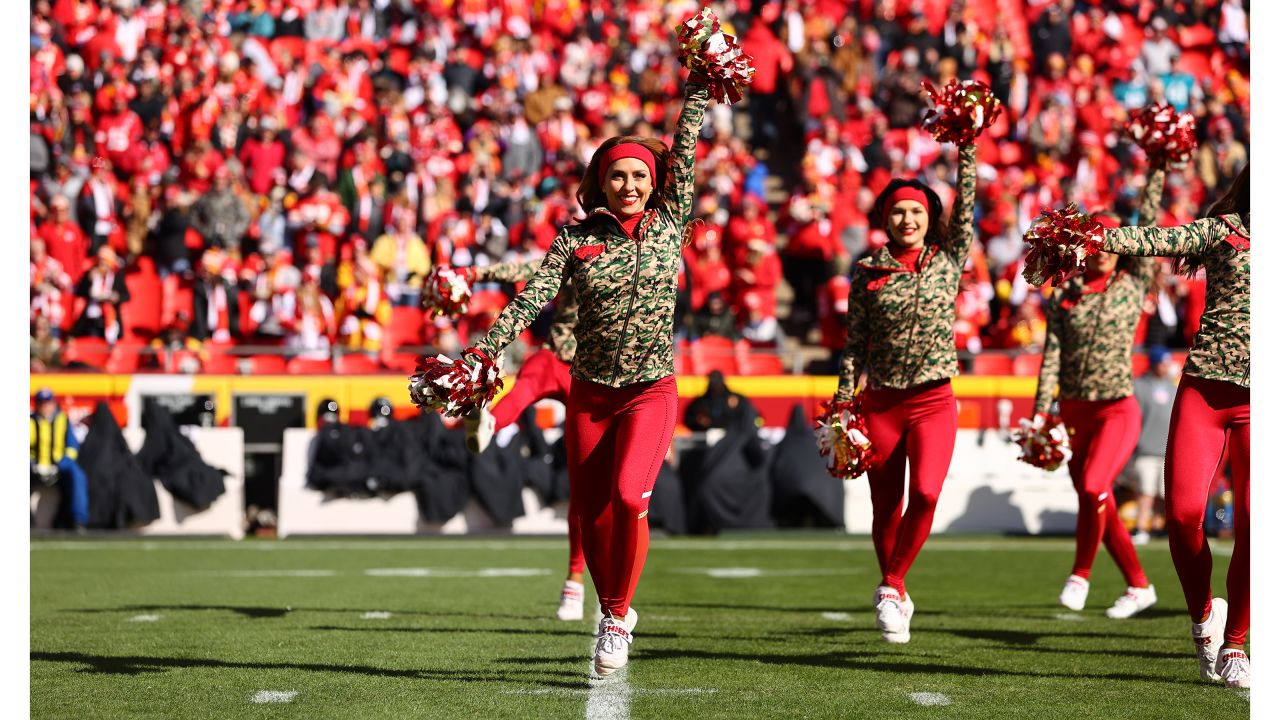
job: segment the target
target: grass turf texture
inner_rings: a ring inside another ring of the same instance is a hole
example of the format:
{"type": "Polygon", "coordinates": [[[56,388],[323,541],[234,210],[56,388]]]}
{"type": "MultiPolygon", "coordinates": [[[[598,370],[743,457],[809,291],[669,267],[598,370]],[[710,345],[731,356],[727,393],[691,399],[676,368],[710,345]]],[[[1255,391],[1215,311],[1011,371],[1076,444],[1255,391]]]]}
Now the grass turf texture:
{"type": "MultiPolygon", "coordinates": [[[[35,718],[486,718],[583,717],[603,683],[588,681],[591,619],[566,624],[553,618],[567,552],[561,539],[430,539],[257,541],[173,540],[31,541],[31,715],[35,718]],[[369,575],[368,569],[430,568],[433,575],[369,575]],[[297,692],[288,703],[254,703],[261,691],[297,692]],[[475,574],[481,568],[522,568],[537,575],[475,574]],[[380,610],[391,617],[363,618],[380,610]]],[[[632,718],[1028,718],[1247,718],[1248,696],[1199,680],[1176,576],[1163,542],[1138,549],[1161,598],[1156,607],[1132,620],[1110,621],[1102,613],[1125,588],[1105,549],[1096,564],[1089,604],[1077,620],[1055,600],[1072,562],[1070,539],[936,537],[927,544],[908,579],[916,608],[910,645],[882,643],[869,604],[878,576],[869,539],[839,535],[769,535],[655,540],[635,602],[640,618],[627,677],[632,718]],[[909,699],[912,693],[937,693],[951,700],[947,706],[923,706],[909,699]]],[[[1222,592],[1230,545],[1215,546],[1215,589],[1222,592]]]]}

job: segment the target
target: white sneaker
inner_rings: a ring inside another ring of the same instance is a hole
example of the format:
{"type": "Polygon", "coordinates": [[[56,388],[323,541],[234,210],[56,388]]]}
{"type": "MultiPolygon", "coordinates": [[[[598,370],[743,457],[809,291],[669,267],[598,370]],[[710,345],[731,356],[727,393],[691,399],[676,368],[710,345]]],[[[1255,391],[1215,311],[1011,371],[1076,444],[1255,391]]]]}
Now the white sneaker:
{"type": "Polygon", "coordinates": [[[495,431],[496,421],[492,414],[485,408],[481,408],[464,416],[464,424],[467,449],[474,454],[480,455],[489,446],[495,431]]]}
{"type": "Polygon", "coordinates": [[[1144,531],[1139,531],[1132,535],[1131,540],[1133,545],[1144,545],[1149,544],[1151,537],[1149,533],[1144,531]]]}
{"type": "Polygon", "coordinates": [[[1129,618],[1140,612],[1153,606],[1157,599],[1153,584],[1144,588],[1128,587],[1127,592],[1116,601],[1112,607],[1106,610],[1106,614],[1109,618],[1118,619],[1129,618]]]}
{"type": "Polygon", "coordinates": [[[1073,573],[1068,578],[1059,597],[1060,604],[1074,611],[1082,611],[1085,605],[1089,590],[1089,581],[1073,573]]]}
{"type": "Polygon", "coordinates": [[[556,615],[559,620],[566,621],[582,620],[584,616],[584,603],[585,589],[583,584],[575,581],[566,579],[560,597],[560,603],[556,615]]]}
{"type": "Polygon", "coordinates": [[[1212,598],[1210,616],[1204,623],[1192,623],[1191,633],[1200,667],[1201,679],[1216,681],[1221,679],[1216,669],[1216,665],[1221,647],[1224,641],[1224,633],[1228,606],[1226,600],[1221,598],[1212,598]]]}
{"type": "Polygon", "coordinates": [[[608,675],[625,666],[629,658],[629,649],[633,640],[632,631],[639,617],[633,609],[629,609],[627,615],[620,621],[608,616],[601,620],[597,634],[597,642],[593,659],[596,674],[602,677],[608,675]]]}
{"type": "Polygon", "coordinates": [[[915,608],[909,597],[904,598],[896,589],[886,586],[878,586],[873,596],[874,607],[877,613],[876,618],[877,627],[881,630],[883,639],[893,644],[904,644],[910,640],[909,622],[915,608]]]}
{"type": "Polygon", "coordinates": [[[1221,649],[1216,662],[1215,669],[1228,688],[1250,688],[1250,681],[1251,671],[1249,658],[1241,649],[1221,649]]]}

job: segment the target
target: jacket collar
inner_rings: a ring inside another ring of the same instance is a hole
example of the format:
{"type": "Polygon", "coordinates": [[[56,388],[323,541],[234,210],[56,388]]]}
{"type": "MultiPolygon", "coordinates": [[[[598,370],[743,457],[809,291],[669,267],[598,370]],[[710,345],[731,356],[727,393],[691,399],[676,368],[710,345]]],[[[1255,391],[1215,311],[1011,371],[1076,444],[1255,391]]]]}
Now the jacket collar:
{"type": "MultiPolygon", "coordinates": [[[[623,237],[628,237],[620,219],[612,212],[604,207],[598,207],[591,210],[587,215],[587,221],[597,220],[605,222],[618,230],[623,237]]],[[[647,209],[642,212],[640,221],[636,229],[636,238],[641,237],[657,216],[657,211],[653,209],[647,209]]]]}
{"type": "MultiPolygon", "coordinates": [[[[906,268],[893,257],[888,243],[857,263],[861,267],[871,270],[878,270],[894,272],[909,272],[906,268]]],[[[928,262],[938,251],[938,246],[929,243],[924,249],[918,262],[918,268],[923,269],[928,262]]]]}

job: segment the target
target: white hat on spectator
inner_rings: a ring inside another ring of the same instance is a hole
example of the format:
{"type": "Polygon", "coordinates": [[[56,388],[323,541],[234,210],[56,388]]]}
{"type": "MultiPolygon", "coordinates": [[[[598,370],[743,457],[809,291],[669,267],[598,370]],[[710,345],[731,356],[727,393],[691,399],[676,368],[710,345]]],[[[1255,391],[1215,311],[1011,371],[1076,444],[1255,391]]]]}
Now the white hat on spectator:
{"type": "Polygon", "coordinates": [[[66,57],[65,61],[66,71],[78,74],[82,73],[85,68],[83,59],[77,54],[71,54],[66,57]]]}
{"type": "Polygon", "coordinates": [[[240,68],[240,60],[238,55],[232,51],[228,51],[221,56],[219,62],[220,69],[224,72],[234,72],[240,68]]]}

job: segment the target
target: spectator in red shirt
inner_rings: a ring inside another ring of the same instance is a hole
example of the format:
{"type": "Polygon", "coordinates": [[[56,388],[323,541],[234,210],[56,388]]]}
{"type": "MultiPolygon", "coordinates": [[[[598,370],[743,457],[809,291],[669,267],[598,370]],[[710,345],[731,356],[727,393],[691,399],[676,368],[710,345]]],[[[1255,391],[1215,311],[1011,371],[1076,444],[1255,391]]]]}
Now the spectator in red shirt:
{"type": "Polygon", "coordinates": [[[60,194],[54,196],[50,202],[52,216],[39,227],[38,236],[43,242],[47,250],[48,256],[55,260],[68,275],[72,284],[78,282],[86,267],[90,248],[89,243],[80,227],[70,219],[70,203],[66,197],[60,194]]]}
{"type": "MultiPolygon", "coordinates": [[[[752,144],[758,147],[770,147],[778,140],[779,134],[776,110],[779,98],[778,89],[781,78],[791,71],[793,63],[792,54],[770,27],[771,20],[766,19],[763,13],[754,19],[751,26],[741,39],[743,50],[752,56],[755,71],[748,100],[748,111],[750,115],[752,144]]],[[[776,5],[767,5],[772,14],[776,17],[776,5]]]]}

